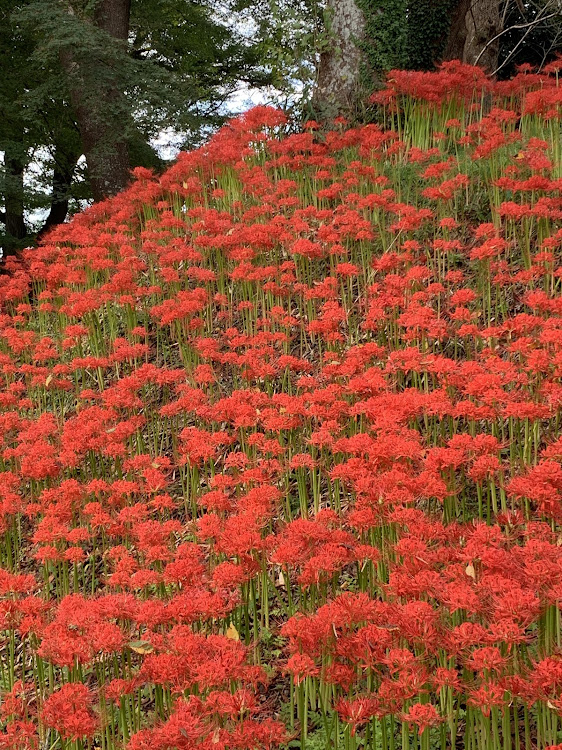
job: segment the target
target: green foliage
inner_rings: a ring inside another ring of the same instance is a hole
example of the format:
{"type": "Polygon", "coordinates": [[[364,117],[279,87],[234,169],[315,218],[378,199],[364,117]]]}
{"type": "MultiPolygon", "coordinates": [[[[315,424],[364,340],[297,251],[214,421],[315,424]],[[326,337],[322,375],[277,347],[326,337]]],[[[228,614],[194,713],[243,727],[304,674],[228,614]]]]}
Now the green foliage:
{"type": "Polygon", "coordinates": [[[271,75],[264,69],[257,40],[245,38],[239,28],[241,22],[232,3],[224,3],[220,14],[212,2],[193,2],[189,0],[163,0],[157,3],[152,0],[136,0],[132,7],[131,31],[132,35],[132,59],[141,64],[137,66],[135,97],[135,122],[143,131],[154,135],[159,128],[170,126],[186,133],[186,146],[192,146],[200,141],[202,132],[223,122],[225,115],[223,104],[233,91],[242,84],[259,87],[271,83],[271,75]]]}
{"type": "Polygon", "coordinates": [[[372,76],[373,72],[380,74],[391,69],[404,69],[431,70],[440,57],[447,40],[451,16],[457,0],[419,0],[415,2],[408,0],[356,0],[365,15],[366,27],[365,39],[362,45],[368,73],[372,76]]]}
{"type": "MultiPolygon", "coordinates": [[[[253,86],[267,85],[270,79],[260,62],[257,45],[251,40],[245,40],[232,22],[232,8],[225,3],[228,18],[220,18],[211,2],[194,2],[190,0],[132,0],[129,42],[127,48],[91,23],[91,3],[82,13],[70,14],[55,0],[31,0],[18,14],[19,20],[26,26],[35,28],[41,36],[32,56],[50,71],[59,69],[60,51],[70,50],[77,63],[96,58],[101,64],[82,68],[91,75],[86,81],[85,95],[95,98],[101,86],[115,86],[126,95],[115,100],[116,115],[121,115],[129,137],[138,130],[147,138],[153,137],[162,128],[171,126],[187,133],[188,144],[192,146],[202,128],[219,124],[225,119],[220,106],[241,81],[253,86]]],[[[38,107],[44,107],[44,100],[38,100],[38,107]]],[[[63,88],[68,83],[63,75],[63,88]]]]}
{"type": "Polygon", "coordinates": [[[406,64],[408,68],[419,70],[431,70],[440,58],[446,43],[450,25],[451,16],[458,0],[422,0],[418,2],[409,3],[407,11],[406,57],[406,64]]]}
{"type": "Polygon", "coordinates": [[[361,45],[363,49],[367,68],[372,71],[381,72],[392,68],[405,67],[407,58],[407,26],[404,21],[406,17],[408,5],[407,0],[357,0],[358,5],[364,13],[365,21],[365,38],[361,45]]]}
{"type": "Polygon", "coordinates": [[[316,75],[316,66],[319,56],[325,45],[329,43],[328,21],[326,15],[325,3],[321,0],[271,0],[267,3],[256,4],[251,0],[240,0],[238,8],[251,12],[252,21],[255,25],[255,35],[259,40],[259,56],[271,77],[271,82],[276,91],[276,100],[289,112],[293,112],[298,120],[303,117],[313,92],[316,75]]]}

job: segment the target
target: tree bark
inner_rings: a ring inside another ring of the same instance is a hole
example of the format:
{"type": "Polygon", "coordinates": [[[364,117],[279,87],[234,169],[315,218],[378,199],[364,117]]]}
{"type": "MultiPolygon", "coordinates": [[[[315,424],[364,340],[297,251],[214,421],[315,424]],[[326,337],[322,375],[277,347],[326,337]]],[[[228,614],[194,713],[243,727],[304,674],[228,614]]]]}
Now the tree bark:
{"type": "Polygon", "coordinates": [[[331,18],[331,31],[330,47],[321,53],[317,74],[317,80],[312,103],[314,110],[320,119],[330,119],[339,115],[349,115],[354,111],[360,92],[360,79],[362,54],[359,45],[365,34],[365,22],[364,15],[354,0],[328,0],[328,12],[331,18]]]}
{"type": "Polygon", "coordinates": [[[443,60],[463,60],[465,43],[467,35],[466,17],[472,0],[460,0],[456,5],[451,16],[449,31],[447,40],[443,56],[443,60]]]}
{"type": "MultiPolygon", "coordinates": [[[[91,98],[84,99],[81,88],[75,82],[70,89],[71,99],[79,127],[84,152],[88,168],[88,174],[94,200],[99,201],[118,193],[127,185],[129,178],[129,162],[126,141],[120,134],[119,125],[108,118],[108,110],[103,105],[113,106],[116,96],[112,91],[100,92],[98,103],[102,106],[91,105],[91,98]]],[[[74,79],[80,78],[72,61],[65,53],[63,57],[63,64],[72,70],[74,79]]]]}
{"type": "Polygon", "coordinates": [[[23,131],[21,142],[11,140],[5,144],[4,162],[5,168],[4,200],[5,210],[2,218],[5,224],[5,235],[2,248],[4,256],[13,254],[23,246],[23,241],[27,234],[27,230],[24,217],[24,171],[26,163],[26,156],[23,144],[23,131]]]}
{"type": "Polygon", "coordinates": [[[126,42],[128,38],[130,21],[131,0],[98,0],[94,10],[94,24],[100,29],[106,32],[115,39],[126,42]]]}
{"type": "MultiPolygon", "coordinates": [[[[60,56],[62,65],[68,75],[70,95],[81,137],[94,199],[102,200],[119,192],[127,185],[130,175],[126,138],[124,134],[124,93],[112,79],[110,67],[101,59],[94,57],[88,60],[76,56],[69,50],[62,50],[60,56]]],[[[127,39],[130,15],[130,0],[99,0],[94,10],[93,25],[124,46],[127,39]]]]}
{"type": "Polygon", "coordinates": [[[468,64],[477,65],[490,75],[497,69],[500,46],[500,39],[494,39],[502,30],[502,24],[500,16],[498,0],[459,0],[452,15],[449,34],[443,57],[444,60],[459,59],[468,64]]]}
{"type": "Polygon", "coordinates": [[[480,66],[483,70],[490,74],[495,72],[498,63],[500,44],[500,39],[493,39],[502,31],[498,0],[472,0],[466,16],[466,22],[467,34],[463,54],[463,61],[469,64],[480,66]]]}

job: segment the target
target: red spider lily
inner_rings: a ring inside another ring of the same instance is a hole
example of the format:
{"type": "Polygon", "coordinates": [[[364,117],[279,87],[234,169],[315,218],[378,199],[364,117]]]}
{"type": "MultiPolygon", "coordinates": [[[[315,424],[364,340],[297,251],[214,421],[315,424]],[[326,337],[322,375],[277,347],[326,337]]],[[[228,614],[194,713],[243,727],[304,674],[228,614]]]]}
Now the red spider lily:
{"type": "Polygon", "coordinates": [[[43,705],[41,717],[46,726],[56,729],[65,739],[76,739],[82,737],[92,737],[96,731],[97,721],[92,711],[92,697],[87,687],[80,683],[69,683],[64,685],[56,692],[52,693],[43,705]]]}
{"type": "Polygon", "coordinates": [[[416,726],[420,735],[428,728],[437,724],[442,720],[437,710],[433,705],[428,703],[424,704],[420,703],[415,703],[410,708],[408,712],[403,715],[404,720],[416,726]]]}

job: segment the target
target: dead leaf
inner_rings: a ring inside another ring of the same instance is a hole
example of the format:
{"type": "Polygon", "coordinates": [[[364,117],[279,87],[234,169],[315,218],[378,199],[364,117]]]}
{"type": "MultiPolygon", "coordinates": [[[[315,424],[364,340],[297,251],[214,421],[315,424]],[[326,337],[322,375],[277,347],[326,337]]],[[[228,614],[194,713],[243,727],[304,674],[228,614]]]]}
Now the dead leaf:
{"type": "Polygon", "coordinates": [[[128,645],[131,650],[136,653],[142,655],[151,653],[154,651],[154,647],[150,642],[141,640],[136,640],[134,641],[130,641],[128,645]]]}

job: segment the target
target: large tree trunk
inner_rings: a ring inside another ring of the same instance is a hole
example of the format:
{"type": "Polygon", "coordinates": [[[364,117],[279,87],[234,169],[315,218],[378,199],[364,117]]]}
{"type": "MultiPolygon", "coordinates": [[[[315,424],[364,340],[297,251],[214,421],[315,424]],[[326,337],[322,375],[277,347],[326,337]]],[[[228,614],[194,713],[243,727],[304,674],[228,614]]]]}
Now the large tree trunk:
{"type": "Polygon", "coordinates": [[[79,127],[84,152],[88,168],[88,174],[94,200],[100,201],[119,192],[126,186],[129,179],[129,163],[126,142],[121,133],[118,121],[112,122],[113,118],[109,116],[117,95],[110,91],[101,92],[97,103],[93,105],[91,96],[84,97],[79,83],[80,74],[72,60],[65,54],[61,57],[66,68],[71,70],[74,80],[70,87],[71,99],[79,127]]]}
{"type": "Polygon", "coordinates": [[[3,218],[5,225],[5,235],[2,248],[4,256],[13,254],[24,245],[23,241],[27,234],[27,230],[24,217],[24,171],[26,164],[26,156],[23,144],[23,131],[21,137],[21,142],[12,140],[5,144],[4,162],[5,168],[4,193],[4,203],[5,209],[3,218]]]}
{"type": "MultiPolygon", "coordinates": [[[[74,55],[69,49],[61,52],[61,62],[68,76],[71,99],[79,127],[94,199],[102,200],[122,190],[129,180],[129,163],[124,124],[124,94],[112,78],[110,66],[105,61],[95,57],[87,60],[74,55]]],[[[130,0],[98,0],[94,13],[93,22],[96,27],[124,46],[127,39],[130,15],[130,0]]]]}
{"type": "Polygon", "coordinates": [[[106,32],[111,36],[116,39],[126,42],[128,38],[129,31],[131,0],[97,0],[94,11],[94,24],[100,29],[106,32]]]}
{"type": "Polygon", "coordinates": [[[467,34],[466,17],[472,0],[460,0],[454,8],[450,18],[450,23],[448,36],[443,56],[443,60],[463,60],[464,50],[467,34]]]}
{"type": "Polygon", "coordinates": [[[498,0],[472,0],[466,18],[467,35],[464,47],[463,58],[464,62],[479,66],[488,73],[492,74],[496,71],[498,63],[500,40],[494,38],[502,31],[498,0]]]}
{"type": "Polygon", "coordinates": [[[365,18],[354,0],[328,0],[328,12],[331,18],[330,33],[331,33],[330,48],[321,53],[317,75],[317,81],[312,103],[317,116],[322,119],[330,119],[339,115],[349,115],[353,113],[360,95],[360,79],[362,54],[359,45],[365,34],[365,18]]]}
{"type": "Polygon", "coordinates": [[[460,59],[464,62],[473,65],[477,65],[489,74],[493,74],[497,70],[500,43],[500,39],[495,38],[502,30],[502,26],[498,0],[459,0],[451,17],[450,29],[447,42],[443,56],[445,60],[460,59]]]}

